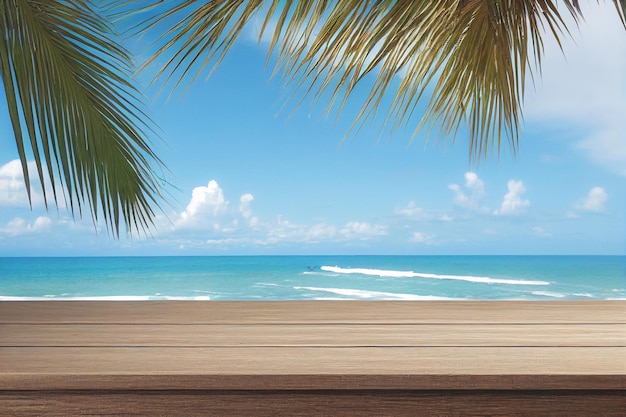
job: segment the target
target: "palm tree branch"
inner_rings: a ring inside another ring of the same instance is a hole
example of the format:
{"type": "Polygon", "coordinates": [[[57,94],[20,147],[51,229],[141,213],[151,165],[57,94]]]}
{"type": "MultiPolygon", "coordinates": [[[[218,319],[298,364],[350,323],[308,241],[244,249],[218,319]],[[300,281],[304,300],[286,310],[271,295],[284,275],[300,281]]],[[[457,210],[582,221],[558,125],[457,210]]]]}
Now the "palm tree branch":
{"type": "MultiPolygon", "coordinates": [[[[216,67],[246,27],[261,15],[260,40],[266,31],[271,31],[268,58],[275,57],[274,75],[280,70],[292,89],[291,99],[302,93],[299,104],[310,95],[314,104],[323,99],[327,101],[327,112],[336,109],[340,113],[355,90],[371,74],[374,80],[352,127],[357,127],[380,112],[384,97],[391,95],[393,101],[387,108],[383,125],[393,130],[406,126],[422,102],[426,106],[413,134],[426,131],[428,137],[436,133],[437,139],[455,136],[466,125],[471,158],[484,158],[493,148],[500,152],[502,139],[507,140],[513,152],[517,151],[526,76],[541,66],[544,36],[552,36],[560,45],[562,36],[569,34],[566,17],[571,16],[577,22],[583,15],[577,0],[562,0],[559,8],[554,0],[442,0],[438,2],[378,0],[279,0],[251,1],[213,0],[209,2],[188,1],[175,7],[152,4],[159,16],[149,22],[152,29],[167,22],[177,21],[156,44],[159,49],[150,61],[162,56],[171,56],[158,74],[178,84],[196,69],[201,70],[212,60],[216,67]]],[[[613,0],[623,23],[626,0],[613,0]]]]}
{"type": "Polygon", "coordinates": [[[88,204],[95,224],[101,214],[109,231],[119,237],[122,219],[129,233],[149,231],[161,193],[151,164],[162,165],[145,138],[151,130],[151,122],[142,107],[142,97],[131,83],[132,68],[127,52],[115,41],[113,30],[89,1],[61,1],[7,0],[2,3],[4,19],[0,20],[6,38],[0,47],[1,73],[24,175],[28,179],[25,142],[29,140],[45,194],[43,166],[47,166],[47,177],[52,185],[54,201],[59,204],[55,186],[57,179],[62,186],[71,212],[82,216],[82,204],[88,204]]]}

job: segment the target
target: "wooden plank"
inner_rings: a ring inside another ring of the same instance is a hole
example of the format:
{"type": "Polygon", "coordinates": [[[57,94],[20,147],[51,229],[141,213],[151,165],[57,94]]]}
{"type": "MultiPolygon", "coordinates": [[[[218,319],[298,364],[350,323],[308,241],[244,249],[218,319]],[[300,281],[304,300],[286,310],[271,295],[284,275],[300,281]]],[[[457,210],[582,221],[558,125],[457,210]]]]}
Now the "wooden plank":
{"type": "Polygon", "coordinates": [[[285,391],[231,392],[190,391],[177,393],[167,392],[101,392],[82,391],[82,392],[0,393],[0,416],[22,417],[42,415],[64,417],[74,415],[107,416],[115,415],[150,416],[161,415],[208,416],[252,416],[256,417],[295,416],[411,416],[507,416],[582,417],[594,416],[611,417],[623,417],[626,406],[626,398],[622,392],[582,392],[554,391],[541,392],[509,391],[498,392],[488,391],[415,392],[395,391],[384,392],[372,391],[356,391],[340,393],[332,391],[296,392],[285,391]]]}
{"type": "Polygon", "coordinates": [[[0,347],[0,382],[4,375],[19,374],[45,374],[70,375],[83,374],[116,375],[157,375],[161,374],[182,375],[290,375],[331,374],[410,375],[414,374],[445,375],[626,375],[626,347],[539,347],[535,348],[515,347],[435,347],[413,348],[398,347],[344,348],[287,347],[165,348],[76,348],[0,347]]]}
{"type": "Polygon", "coordinates": [[[449,323],[526,323],[626,323],[626,301],[433,301],[410,302],[406,301],[279,301],[275,302],[201,301],[194,302],[158,301],[121,302],[73,301],[6,301],[0,303],[0,323],[86,323],[189,324],[319,323],[370,323],[374,324],[449,323]]]}
{"type": "Polygon", "coordinates": [[[0,415],[20,416],[59,415],[237,415],[241,416],[370,415],[470,415],[621,416],[626,405],[626,302],[317,302],[0,302],[0,415]]]}
{"type": "Polygon", "coordinates": [[[481,325],[476,324],[416,325],[375,324],[361,325],[348,324],[334,325],[257,324],[251,325],[157,325],[55,324],[38,325],[32,324],[0,324],[0,346],[52,346],[100,346],[104,347],[125,346],[175,346],[204,347],[239,346],[438,346],[626,346],[626,324],[541,324],[521,325],[503,324],[481,325]]]}
{"type": "Polygon", "coordinates": [[[455,375],[413,374],[303,374],[299,375],[281,374],[254,375],[190,374],[172,374],[166,373],[145,375],[93,374],[65,374],[22,373],[18,374],[0,374],[0,390],[27,391],[91,390],[95,392],[101,390],[131,391],[144,390],[177,391],[193,389],[198,390],[237,390],[241,391],[268,390],[308,391],[317,390],[378,390],[382,391],[395,390],[427,391],[444,390],[535,390],[601,390],[626,391],[626,377],[622,375],[552,375],[548,374],[516,375],[499,374],[495,375],[482,375],[460,374],[455,375]]]}

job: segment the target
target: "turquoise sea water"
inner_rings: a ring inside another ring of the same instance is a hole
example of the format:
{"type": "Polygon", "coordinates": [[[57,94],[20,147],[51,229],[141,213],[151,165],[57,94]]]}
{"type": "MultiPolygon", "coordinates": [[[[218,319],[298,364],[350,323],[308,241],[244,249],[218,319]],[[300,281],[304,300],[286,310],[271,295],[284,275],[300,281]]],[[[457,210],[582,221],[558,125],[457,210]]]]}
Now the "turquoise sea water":
{"type": "Polygon", "coordinates": [[[151,300],[170,299],[193,300],[289,300],[312,299],[378,299],[401,300],[458,299],[482,300],[495,299],[517,300],[626,299],[626,257],[620,256],[242,256],[224,257],[95,257],[65,258],[0,258],[0,300],[43,299],[47,300],[64,299],[151,300]]]}

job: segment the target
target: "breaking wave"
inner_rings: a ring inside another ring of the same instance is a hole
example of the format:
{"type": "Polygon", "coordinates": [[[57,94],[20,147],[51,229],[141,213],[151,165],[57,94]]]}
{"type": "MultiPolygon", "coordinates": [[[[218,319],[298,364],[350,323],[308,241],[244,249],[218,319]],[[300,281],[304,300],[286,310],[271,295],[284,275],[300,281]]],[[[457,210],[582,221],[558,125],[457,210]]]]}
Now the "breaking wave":
{"type": "Polygon", "coordinates": [[[338,274],[356,274],[394,278],[419,278],[445,280],[455,280],[479,283],[496,284],[521,285],[542,285],[540,286],[550,285],[548,281],[532,280],[526,280],[508,279],[477,276],[453,275],[444,275],[409,271],[389,270],[372,269],[364,268],[343,268],[335,266],[321,266],[321,270],[338,274]]]}
{"type": "Polygon", "coordinates": [[[412,294],[392,293],[388,292],[372,291],[353,289],[333,288],[311,287],[294,287],[295,290],[304,290],[329,293],[355,299],[372,299],[395,300],[451,300],[452,298],[433,296],[423,296],[412,294]]]}

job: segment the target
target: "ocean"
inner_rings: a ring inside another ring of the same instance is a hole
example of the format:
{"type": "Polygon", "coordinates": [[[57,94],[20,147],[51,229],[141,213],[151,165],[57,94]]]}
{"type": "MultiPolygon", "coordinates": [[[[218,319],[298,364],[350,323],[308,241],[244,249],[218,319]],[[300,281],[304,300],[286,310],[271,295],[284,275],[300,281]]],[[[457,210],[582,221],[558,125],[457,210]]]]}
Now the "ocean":
{"type": "Polygon", "coordinates": [[[0,257],[0,300],[323,300],[327,299],[356,300],[597,300],[626,299],[626,257],[622,256],[209,256],[205,257],[0,257]]]}

